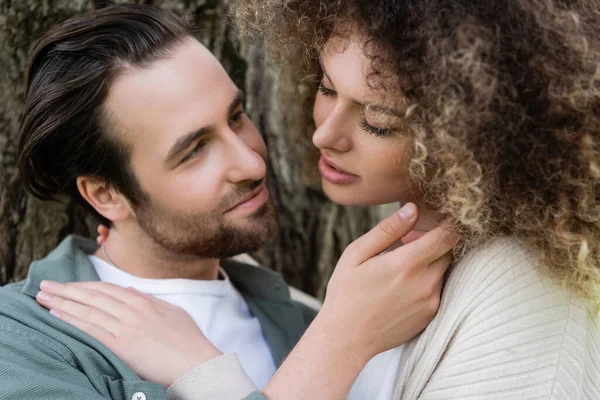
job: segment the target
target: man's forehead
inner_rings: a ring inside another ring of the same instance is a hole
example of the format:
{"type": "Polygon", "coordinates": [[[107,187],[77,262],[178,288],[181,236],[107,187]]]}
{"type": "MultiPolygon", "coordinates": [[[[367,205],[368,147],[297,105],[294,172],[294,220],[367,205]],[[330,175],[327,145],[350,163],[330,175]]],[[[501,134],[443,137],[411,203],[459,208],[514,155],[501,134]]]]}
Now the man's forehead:
{"type": "Polygon", "coordinates": [[[187,109],[194,108],[198,114],[207,109],[215,108],[214,97],[220,92],[235,93],[236,87],[218,61],[207,49],[194,39],[189,39],[179,45],[166,57],[143,67],[127,67],[112,83],[105,104],[108,111],[123,121],[119,122],[141,129],[148,128],[164,122],[166,118],[179,118],[187,109]]]}

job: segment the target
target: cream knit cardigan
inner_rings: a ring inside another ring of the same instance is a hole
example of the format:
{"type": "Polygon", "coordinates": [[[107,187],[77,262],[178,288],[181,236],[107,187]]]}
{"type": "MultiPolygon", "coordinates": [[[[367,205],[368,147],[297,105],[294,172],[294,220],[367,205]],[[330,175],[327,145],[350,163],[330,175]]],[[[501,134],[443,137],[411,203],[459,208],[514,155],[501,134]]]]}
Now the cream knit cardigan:
{"type": "Polygon", "coordinates": [[[577,297],[545,278],[536,267],[522,245],[512,238],[502,238],[494,240],[469,254],[455,266],[446,282],[438,314],[422,334],[407,344],[403,353],[396,390],[395,400],[492,399],[581,399],[600,400],[600,326],[598,314],[592,313],[577,297]]]}
{"type": "MultiPolygon", "coordinates": [[[[594,314],[575,296],[544,277],[534,266],[535,262],[514,238],[498,238],[471,252],[454,267],[446,282],[438,314],[422,334],[405,345],[402,355],[394,400],[476,400],[509,399],[514,400],[537,399],[572,400],[579,399],[600,400],[600,323],[598,314],[594,314]]],[[[233,353],[203,364],[175,383],[169,390],[169,400],[239,400],[255,389],[233,353]]],[[[265,398],[259,394],[251,398],[265,398]]]]}

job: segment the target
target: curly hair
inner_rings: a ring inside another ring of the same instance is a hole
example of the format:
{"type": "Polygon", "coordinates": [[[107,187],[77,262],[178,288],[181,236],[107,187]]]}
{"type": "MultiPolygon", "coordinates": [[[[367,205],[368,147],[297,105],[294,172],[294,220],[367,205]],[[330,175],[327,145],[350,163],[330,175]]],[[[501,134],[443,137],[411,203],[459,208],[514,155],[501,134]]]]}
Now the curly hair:
{"type": "Polygon", "coordinates": [[[319,55],[329,38],[345,34],[351,25],[367,38],[363,53],[371,60],[373,73],[396,76],[395,88],[385,88],[390,94],[405,96],[413,112],[406,116],[408,134],[414,145],[408,165],[411,177],[422,190],[424,205],[447,216],[464,239],[463,252],[496,235],[512,235],[520,239],[536,256],[543,271],[582,297],[598,302],[600,282],[600,2],[596,0],[402,0],[238,0],[233,7],[239,31],[243,36],[263,39],[269,56],[278,62],[297,62],[300,55],[308,74],[319,76],[319,55]]]}

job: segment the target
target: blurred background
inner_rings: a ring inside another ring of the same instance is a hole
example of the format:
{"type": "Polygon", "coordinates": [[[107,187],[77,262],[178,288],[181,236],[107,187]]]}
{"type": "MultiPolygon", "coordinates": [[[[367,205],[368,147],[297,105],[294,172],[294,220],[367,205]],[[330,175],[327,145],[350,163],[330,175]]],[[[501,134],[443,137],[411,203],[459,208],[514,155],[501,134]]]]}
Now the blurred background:
{"type": "Polygon", "coordinates": [[[354,239],[374,225],[389,209],[377,207],[371,208],[345,207],[333,204],[327,200],[321,189],[316,156],[310,140],[313,129],[311,109],[315,88],[314,83],[302,77],[295,66],[267,67],[261,43],[248,43],[238,40],[228,14],[228,2],[223,0],[151,0],[141,1],[65,0],[0,0],[0,285],[23,279],[32,260],[44,257],[65,236],[72,233],[95,238],[97,225],[81,208],[70,202],[42,202],[27,194],[20,181],[15,163],[17,138],[24,99],[24,77],[29,50],[48,28],[70,17],[115,4],[149,4],[172,10],[190,20],[196,28],[196,35],[220,60],[234,81],[246,94],[246,110],[265,139],[269,150],[270,163],[269,178],[280,219],[281,227],[279,234],[268,246],[251,255],[262,264],[283,274],[288,283],[319,298],[323,297],[327,281],[343,249],[354,239]]]}

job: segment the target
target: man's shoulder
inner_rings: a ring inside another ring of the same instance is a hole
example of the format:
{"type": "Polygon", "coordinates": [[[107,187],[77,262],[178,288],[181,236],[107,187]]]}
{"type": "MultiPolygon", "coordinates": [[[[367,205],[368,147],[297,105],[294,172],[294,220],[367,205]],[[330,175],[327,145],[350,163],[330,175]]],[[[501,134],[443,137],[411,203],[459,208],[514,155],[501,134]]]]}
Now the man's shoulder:
{"type": "Polygon", "coordinates": [[[0,372],[0,398],[5,398],[57,400],[74,399],[83,397],[93,399],[113,399],[132,398],[133,392],[143,392],[154,395],[153,399],[166,399],[164,388],[155,383],[143,381],[112,352],[96,340],[74,327],[51,315],[28,294],[23,292],[23,281],[0,287],[0,372]]]}
{"type": "Polygon", "coordinates": [[[304,321],[307,325],[310,325],[317,315],[319,311],[319,310],[312,307],[304,303],[303,303],[296,301],[292,301],[295,305],[300,311],[303,317],[304,321]]]}
{"type": "Polygon", "coordinates": [[[271,296],[275,298],[287,298],[300,307],[306,308],[308,313],[312,313],[316,315],[321,306],[320,301],[308,294],[287,284],[281,275],[277,272],[263,266],[247,254],[242,254],[228,260],[224,266],[226,270],[230,275],[234,284],[244,290],[248,290],[252,295],[271,296]]]}
{"type": "Polygon", "coordinates": [[[21,281],[0,287],[0,348],[4,358],[17,354],[21,356],[42,352],[49,354],[54,354],[57,358],[61,358],[74,366],[75,362],[71,352],[53,335],[57,331],[51,326],[59,320],[52,316],[31,297],[21,291],[25,281],[21,281]]]}
{"type": "Polygon", "coordinates": [[[278,273],[261,266],[250,258],[244,256],[241,261],[237,260],[229,260],[221,264],[229,276],[232,283],[244,298],[252,314],[258,318],[265,337],[270,344],[273,357],[278,366],[296,344],[316,315],[317,311],[315,306],[316,300],[307,295],[289,287],[278,273]]]}
{"type": "Polygon", "coordinates": [[[318,299],[300,290],[293,287],[289,286],[290,295],[293,302],[300,308],[306,322],[310,324],[316,316],[320,309],[322,304],[318,299]]]}
{"type": "Polygon", "coordinates": [[[0,287],[0,317],[11,318],[17,320],[25,320],[32,317],[35,318],[36,313],[41,307],[35,300],[35,299],[23,292],[26,282],[25,280],[14,283],[8,284],[4,286],[0,287]]]}

